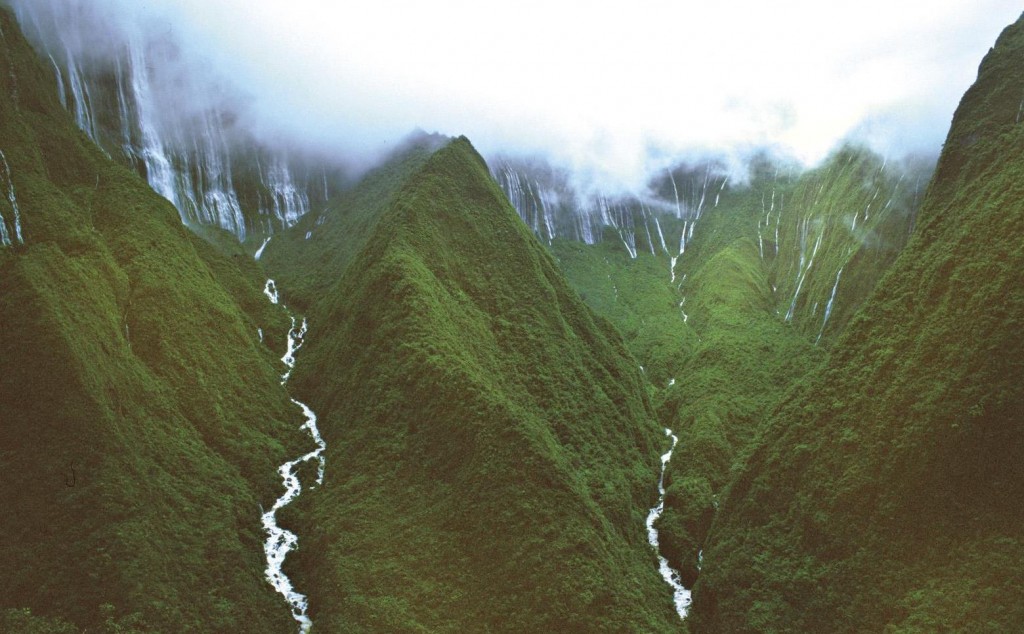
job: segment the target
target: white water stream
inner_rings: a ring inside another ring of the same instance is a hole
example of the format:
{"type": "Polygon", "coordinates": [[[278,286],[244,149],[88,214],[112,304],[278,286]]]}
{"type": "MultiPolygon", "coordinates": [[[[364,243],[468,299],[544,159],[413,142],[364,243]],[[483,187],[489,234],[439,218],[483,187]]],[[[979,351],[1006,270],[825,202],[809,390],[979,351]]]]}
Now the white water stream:
{"type": "Polygon", "coordinates": [[[665,582],[673,589],[675,608],[681,619],[685,617],[691,603],[691,592],[683,586],[678,572],[671,568],[667,560],[660,552],[659,535],[655,524],[664,511],[665,501],[665,491],[664,482],[666,469],[679,438],[667,427],[664,434],[672,439],[671,448],[661,456],[661,472],[658,485],[659,497],[657,505],[651,509],[646,521],[649,542],[657,556],[659,564],[659,571],[665,582]]]}
{"type": "Polygon", "coordinates": [[[265,239],[261,245],[257,250],[254,255],[254,260],[259,260],[261,257],[264,250],[270,241],[272,236],[270,236],[265,239]]]}
{"type": "MultiPolygon", "coordinates": [[[[276,519],[276,512],[290,503],[302,493],[302,484],[295,469],[300,465],[315,459],[318,464],[316,486],[322,485],[324,476],[326,444],[318,430],[316,414],[304,403],[291,399],[293,403],[302,410],[305,420],[300,429],[307,431],[316,445],[315,449],[293,460],[284,463],[277,469],[286,490],[261,517],[263,527],[268,536],[264,546],[267,564],[265,571],[267,580],[288,602],[294,619],[298,622],[300,634],[307,634],[312,629],[312,622],[308,616],[308,601],[305,595],[295,590],[291,582],[282,569],[287,554],[297,546],[298,538],[294,533],[279,526],[276,519]]],[[[288,334],[287,351],[281,359],[288,369],[282,377],[282,386],[286,383],[295,364],[295,353],[302,346],[308,323],[303,318],[301,327],[296,329],[296,318],[291,316],[291,327],[288,334]]],[[[267,280],[264,291],[272,303],[279,304],[279,297],[274,280],[267,280]]]]}
{"type": "Polygon", "coordinates": [[[11,175],[11,171],[4,154],[1,150],[0,153],[0,166],[2,166],[2,172],[0,172],[0,179],[6,192],[6,197],[11,209],[13,213],[11,230],[9,232],[2,214],[0,214],[0,246],[10,246],[15,242],[20,243],[24,243],[20,221],[20,213],[11,175]]]}

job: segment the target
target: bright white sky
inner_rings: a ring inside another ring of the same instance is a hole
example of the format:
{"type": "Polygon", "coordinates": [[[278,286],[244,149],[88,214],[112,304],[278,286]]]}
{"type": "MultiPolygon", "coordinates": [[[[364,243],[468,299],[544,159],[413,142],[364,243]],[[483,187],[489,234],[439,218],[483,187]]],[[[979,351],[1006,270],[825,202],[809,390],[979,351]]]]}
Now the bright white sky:
{"type": "Polygon", "coordinates": [[[1002,29],[1017,18],[1024,7],[1010,0],[676,1],[569,2],[524,0],[513,2],[343,2],[331,0],[108,0],[126,14],[175,33],[194,60],[234,80],[253,97],[251,118],[260,127],[368,158],[412,129],[467,135],[485,155],[501,152],[537,152],[611,186],[636,186],[670,158],[704,151],[738,153],[763,144],[780,148],[807,162],[815,162],[851,133],[891,156],[939,149],[959,98],[976,76],[977,66],[1002,29]]]}

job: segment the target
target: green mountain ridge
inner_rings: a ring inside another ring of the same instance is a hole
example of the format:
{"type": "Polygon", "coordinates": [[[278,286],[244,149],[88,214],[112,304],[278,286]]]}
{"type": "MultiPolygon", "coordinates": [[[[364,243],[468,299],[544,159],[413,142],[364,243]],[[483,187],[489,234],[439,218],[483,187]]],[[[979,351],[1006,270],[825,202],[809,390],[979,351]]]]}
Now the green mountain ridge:
{"type": "Polygon", "coordinates": [[[274,356],[258,342],[257,329],[285,331],[283,316],[263,310],[249,271],[224,258],[182,226],[175,210],[129,171],[112,163],[80,133],[58,102],[49,69],[42,66],[6,11],[0,11],[4,43],[0,63],[12,70],[0,79],[0,137],[20,211],[23,242],[0,250],[0,406],[0,457],[5,507],[0,527],[13,543],[0,556],[3,625],[13,632],[33,625],[24,611],[91,629],[106,623],[157,631],[237,631],[250,626],[263,630],[280,629],[289,622],[262,575],[258,508],[279,485],[274,475],[277,462],[301,445],[293,410],[278,380],[274,356]]]}
{"type": "Polygon", "coordinates": [[[1022,536],[1019,497],[1022,484],[1021,387],[1022,251],[1019,238],[1023,220],[1018,160],[1022,130],[996,95],[1023,90],[1015,69],[1024,55],[1024,21],[1009,27],[982,65],[978,81],[960,103],[935,180],[927,194],[916,234],[838,341],[823,372],[810,376],[787,396],[768,421],[738,476],[731,484],[712,530],[704,568],[695,590],[694,627],[702,631],[1011,631],[1020,625],[1022,536]],[[983,129],[967,149],[958,141],[983,129]],[[978,126],[979,121],[1001,121],[1001,126],[978,126]]]}
{"type": "MultiPolygon", "coordinates": [[[[644,536],[642,519],[654,501],[657,459],[663,438],[644,393],[639,370],[611,326],[595,318],[571,292],[543,247],[532,237],[491,180],[482,159],[465,139],[456,139],[434,153],[392,193],[354,259],[341,248],[335,257],[349,261],[333,289],[310,307],[310,334],[292,384],[318,411],[327,445],[328,475],[322,492],[304,508],[309,517],[303,529],[315,545],[299,554],[300,579],[309,579],[312,618],[324,628],[351,631],[582,631],[633,629],[673,632],[680,627],[644,536]]],[[[277,244],[281,261],[296,261],[286,249],[306,248],[301,226],[277,244]]],[[[388,166],[376,175],[385,182],[392,172],[388,166]]]]}
{"type": "MultiPolygon", "coordinates": [[[[652,389],[660,423],[676,432],[680,441],[667,472],[666,512],[660,520],[662,550],[688,586],[698,578],[700,553],[709,534],[718,498],[732,478],[732,470],[767,416],[792,385],[819,367],[833,338],[870,293],[909,236],[916,209],[915,188],[900,185],[919,176],[919,167],[891,166],[867,149],[846,145],[815,170],[800,172],[766,158],[753,162],[749,184],[714,188],[719,195],[705,208],[672,272],[670,255],[639,247],[634,258],[611,236],[593,245],[555,239],[551,249],[572,284],[594,310],[609,319],[623,334],[631,351],[642,363],[652,389]]],[[[659,229],[672,236],[680,232],[676,218],[662,218],[659,229]]],[[[701,190],[680,174],[672,180],[699,199],[701,190]]]]}
{"type": "MultiPolygon", "coordinates": [[[[312,406],[327,445],[325,481],[276,515],[300,539],[283,570],[307,598],[315,632],[846,632],[1014,631],[1024,619],[1023,438],[1024,204],[1021,109],[1024,18],[1004,31],[960,105],[930,186],[922,165],[892,165],[863,147],[844,146],[812,171],[755,159],[748,183],[708,187],[710,170],[672,170],[663,184],[701,217],[660,217],[666,238],[694,228],[679,258],[652,233],[648,208],[590,245],[557,237],[539,242],[468,139],[416,134],[356,183],[332,186],[331,200],[264,242],[206,226],[183,226],[174,207],[90,142],[57,100],[51,68],[30,48],[7,11],[0,10],[0,138],[0,474],[5,505],[0,530],[10,541],[0,557],[0,632],[273,632],[297,629],[285,602],[266,581],[260,513],[282,493],[278,465],[312,449],[291,395],[312,406]],[[694,594],[690,615],[680,621],[643,524],[655,502],[666,426],[680,439],[665,473],[665,510],[657,523],[662,553],[694,594]],[[280,382],[289,316],[261,292],[272,277],[287,308],[309,324],[287,389],[280,382]]],[[[523,180],[538,212],[542,180],[523,180]]],[[[302,465],[298,477],[309,486],[315,467],[302,465]]]]}

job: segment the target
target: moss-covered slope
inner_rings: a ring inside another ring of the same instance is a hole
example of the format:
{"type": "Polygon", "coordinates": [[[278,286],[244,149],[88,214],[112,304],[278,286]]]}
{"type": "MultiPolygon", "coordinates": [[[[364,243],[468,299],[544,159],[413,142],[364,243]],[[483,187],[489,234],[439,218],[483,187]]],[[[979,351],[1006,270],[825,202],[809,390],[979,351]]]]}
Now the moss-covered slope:
{"type": "MultiPolygon", "coordinates": [[[[681,627],[646,540],[642,521],[656,494],[658,456],[665,442],[644,392],[639,368],[610,326],[594,316],[568,287],[548,253],[527,230],[489,176],[484,162],[465,139],[457,139],[433,154],[378,206],[361,249],[343,265],[332,289],[310,302],[311,326],[292,385],[315,408],[328,446],[326,484],[304,507],[303,547],[297,555],[298,580],[309,589],[313,622],[328,631],[674,631],[681,627]]],[[[302,248],[284,239],[279,249],[302,248]]]]}
{"type": "Polygon", "coordinates": [[[435,150],[448,141],[446,137],[415,132],[382,164],[371,170],[350,188],[340,193],[323,209],[302,217],[292,229],[273,236],[260,254],[259,262],[272,272],[280,287],[287,290],[289,304],[295,309],[304,310],[318,307],[318,301],[333,293],[339,280],[373,234],[383,212],[391,203],[408,178],[421,168],[435,150]]]}
{"type": "Polygon", "coordinates": [[[287,608],[264,580],[259,507],[277,497],[276,465],[287,455],[279,440],[290,438],[301,421],[278,382],[274,357],[260,343],[256,329],[285,332],[279,316],[265,311],[252,276],[184,229],[175,210],[129,171],[110,162],[75,126],[58,101],[51,72],[41,65],[8,13],[0,11],[2,34],[0,88],[0,145],[9,171],[0,213],[12,227],[11,187],[18,206],[22,239],[0,249],[0,497],[3,501],[0,526],[6,544],[0,551],[0,623],[15,629],[33,627],[29,613],[91,629],[106,622],[162,631],[281,631],[291,626],[287,608]]]}
{"type": "Polygon", "coordinates": [[[920,197],[930,175],[928,167],[914,163],[893,165],[864,147],[843,146],[820,166],[796,176],[768,176],[765,166],[751,187],[761,192],[761,212],[757,227],[757,245],[761,259],[765,262],[776,311],[786,322],[792,322],[810,341],[829,343],[833,336],[841,332],[852,315],[865,300],[906,243],[912,231],[920,197]]]}
{"type": "MultiPolygon", "coordinates": [[[[766,159],[754,162],[749,184],[714,188],[716,195],[707,205],[672,272],[669,254],[639,250],[633,258],[613,236],[592,246],[556,239],[550,246],[561,268],[589,305],[620,329],[632,353],[644,364],[661,423],[674,430],[681,440],[667,472],[666,510],[660,521],[662,551],[690,586],[698,575],[699,556],[714,517],[716,499],[730,480],[732,467],[786,391],[822,361],[831,335],[841,331],[851,313],[863,302],[906,241],[913,218],[915,187],[904,182],[917,176],[899,167],[887,167],[881,158],[862,148],[843,147],[818,168],[801,173],[766,159]],[[835,283],[842,270],[842,285],[835,283]]],[[[676,218],[662,218],[659,228],[674,236],[680,231],[676,218]]]]}
{"type": "Polygon", "coordinates": [[[694,619],[702,631],[1014,631],[1024,619],[1024,512],[1019,502],[1024,491],[1024,390],[1020,380],[1024,373],[1024,289],[1022,285],[1024,213],[1024,127],[1016,122],[1024,81],[1016,70],[1024,63],[1024,21],[1005,30],[956,113],[937,176],[925,200],[917,233],[835,346],[825,371],[806,380],[775,412],[720,509],[696,589],[694,619]]]}

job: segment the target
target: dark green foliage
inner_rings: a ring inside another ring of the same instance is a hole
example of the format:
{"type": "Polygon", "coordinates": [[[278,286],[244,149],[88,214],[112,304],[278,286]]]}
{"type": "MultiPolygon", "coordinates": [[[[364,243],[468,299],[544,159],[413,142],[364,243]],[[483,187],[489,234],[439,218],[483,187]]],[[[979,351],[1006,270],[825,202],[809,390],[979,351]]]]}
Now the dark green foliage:
{"type": "Polygon", "coordinates": [[[776,309],[785,320],[793,323],[813,341],[829,342],[831,335],[841,332],[851,316],[866,298],[909,238],[922,192],[930,174],[929,165],[912,163],[893,166],[865,148],[845,146],[834,153],[819,167],[795,177],[779,176],[754,182],[751,188],[761,191],[761,213],[758,222],[758,247],[767,266],[776,309]],[[825,317],[834,288],[835,298],[827,322],[825,317]]]}
{"type": "Polygon", "coordinates": [[[0,605],[7,631],[65,631],[70,627],[101,631],[278,631],[291,626],[286,608],[264,579],[259,506],[277,496],[276,465],[302,441],[293,429],[301,423],[278,380],[274,356],[258,342],[257,328],[281,329],[281,320],[255,309],[259,292],[250,265],[237,266],[184,229],[175,210],[129,171],[112,163],[79,132],[57,101],[49,71],[41,65],[7,13],[0,11],[3,39],[0,66],[14,70],[0,77],[0,147],[7,158],[21,211],[24,243],[0,250],[0,467],[3,508],[0,525],[7,544],[0,552],[0,605]],[[293,438],[287,453],[278,439],[293,438]]]}
{"type": "Polygon", "coordinates": [[[1016,631],[1024,620],[1024,512],[1019,502],[1024,491],[1024,391],[1020,379],[1024,374],[1024,291],[1021,284],[1024,267],[1024,179],[1024,128],[1014,122],[1018,104],[1000,96],[1024,94],[1024,83],[1016,70],[1024,61],[1024,21],[1007,29],[981,67],[979,79],[958,108],[935,181],[927,195],[917,233],[837,342],[825,371],[807,378],[774,413],[722,503],[695,592],[694,619],[702,631],[1016,631]]]}
{"type": "MultiPolygon", "coordinates": [[[[361,248],[353,254],[337,249],[338,262],[313,264],[341,272],[330,291],[312,298],[310,334],[291,385],[317,409],[328,445],[326,482],[316,495],[301,500],[303,547],[296,555],[296,578],[309,589],[314,623],[328,631],[678,631],[680,627],[643,532],[644,513],[654,500],[657,458],[663,443],[636,364],[610,326],[592,315],[565,283],[548,253],[528,232],[489,177],[485,165],[465,139],[450,142],[398,183],[390,179],[409,159],[400,159],[369,177],[362,188],[388,197],[367,207],[335,209],[336,214],[364,214],[361,248]]],[[[273,262],[287,262],[304,244],[284,238],[273,262]]],[[[323,225],[353,221],[328,218],[323,225]]]]}
{"type": "MultiPolygon", "coordinates": [[[[414,134],[384,164],[372,170],[353,187],[344,191],[320,212],[307,214],[290,231],[275,235],[261,255],[261,261],[274,275],[282,288],[287,290],[290,304],[296,308],[304,310],[333,290],[345,270],[370,238],[381,215],[405,181],[421,167],[431,154],[447,140],[437,135],[414,134]]],[[[258,248],[259,244],[252,244],[252,250],[258,248]]]]}
{"type": "MultiPolygon", "coordinates": [[[[0,631],[21,634],[78,634],[83,631],[60,617],[50,618],[33,615],[27,607],[22,609],[9,609],[0,613],[0,631]]],[[[103,604],[97,608],[97,626],[84,631],[100,634],[143,634],[149,632],[138,613],[127,616],[117,616],[113,605],[103,604]]]]}
{"type": "Polygon", "coordinates": [[[664,387],[689,357],[696,342],[694,331],[685,324],[679,305],[680,295],[677,288],[671,283],[668,259],[641,252],[632,260],[616,238],[589,245],[573,241],[555,240],[550,248],[559,266],[573,287],[594,311],[611,322],[622,335],[630,350],[644,368],[646,377],[655,386],[664,387]]]}
{"type": "MultiPolygon", "coordinates": [[[[13,632],[286,631],[295,625],[264,578],[259,511],[279,494],[276,465],[303,449],[299,417],[278,380],[286,319],[260,292],[267,266],[291,308],[309,315],[311,327],[291,386],[316,409],[328,445],[326,484],[280,515],[302,538],[286,570],[309,597],[316,630],[353,632],[576,631],[682,631],[643,531],[668,426],[681,438],[667,476],[666,510],[659,523],[663,552],[695,589],[694,629],[701,631],[1014,631],[1024,619],[1024,419],[1024,241],[1024,79],[1024,23],[1006,30],[961,104],[913,239],[899,257],[915,222],[918,172],[896,173],[866,150],[844,147],[818,169],[796,176],[760,165],[749,185],[717,190],[672,276],[668,253],[627,255],[615,234],[593,247],[556,240],[546,251],[519,221],[468,141],[419,136],[323,209],[274,237],[259,262],[225,231],[181,227],[176,210],[85,140],[56,101],[51,77],[1,11],[0,108],[0,139],[21,207],[25,243],[0,249],[0,535],[0,630],[13,632]]],[[[665,233],[678,235],[681,222],[664,219],[665,233]]],[[[263,186],[238,180],[250,198],[263,186]]]]}
{"type": "MultiPolygon", "coordinates": [[[[879,186],[873,181],[882,178],[882,161],[867,152],[845,148],[819,170],[781,179],[773,167],[754,171],[751,184],[724,190],[717,204],[706,209],[671,279],[669,256],[640,253],[635,260],[612,238],[592,246],[557,241],[551,246],[563,270],[587,303],[621,330],[631,351],[646,369],[662,424],[674,430],[680,440],[667,474],[666,510],[658,524],[663,552],[689,585],[698,577],[698,557],[715,515],[716,498],[730,481],[734,464],[781,398],[796,381],[819,366],[825,352],[812,345],[821,329],[821,308],[813,315],[811,298],[829,298],[838,268],[847,267],[843,292],[837,292],[833,321],[836,329],[872,289],[906,235],[909,218],[904,205],[860,226],[870,228],[858,237],[848,231],[850,219],[841,209],[864,209],[879,186]],[[795,290],[801,224],[824,236],[812,267],[807,272],[791,324],[784,319],[795,290]],[[779,223],[779,251],[775,250],[774,223],[779,223]],[[766,211],[772,215],[771,232],[764,227],[766,211]],[[898,218],[901,222],[886,224],[885,218],[898,218]]],[[[670,218],[662,220],[667,235],[681,231],[670,218]]]]}

